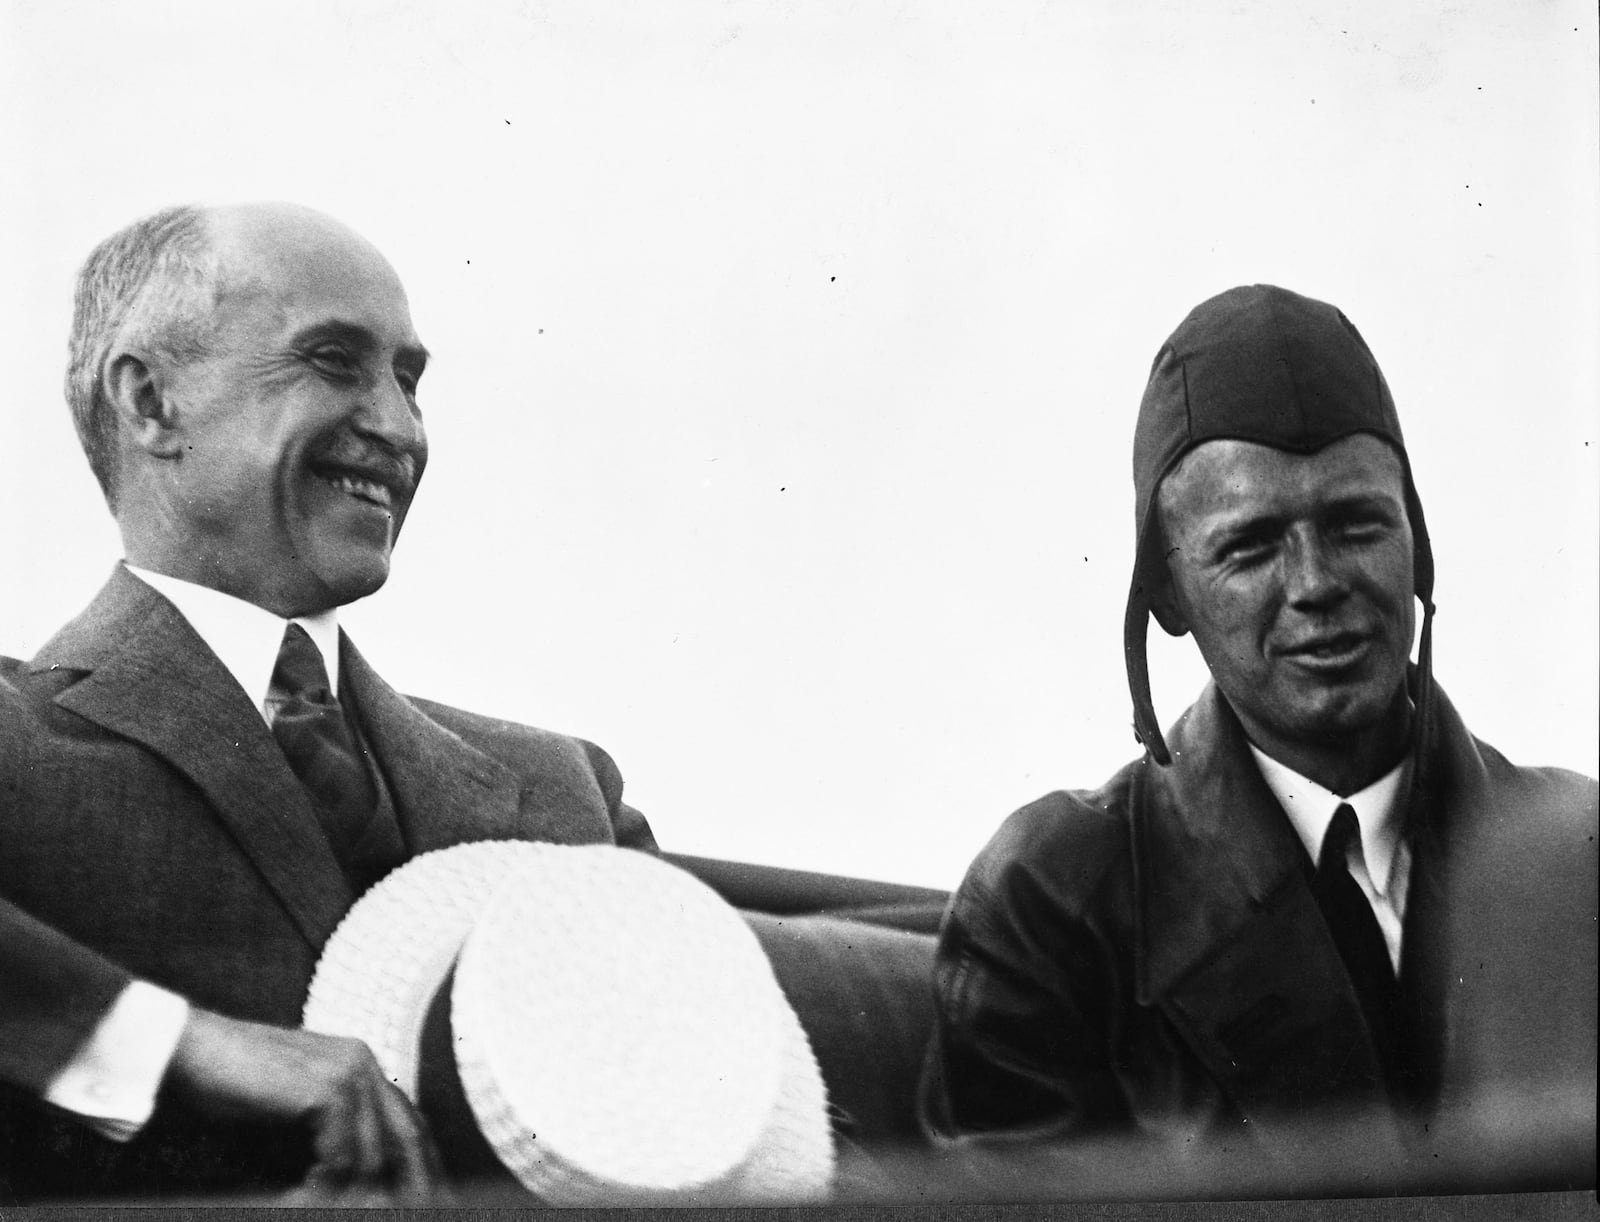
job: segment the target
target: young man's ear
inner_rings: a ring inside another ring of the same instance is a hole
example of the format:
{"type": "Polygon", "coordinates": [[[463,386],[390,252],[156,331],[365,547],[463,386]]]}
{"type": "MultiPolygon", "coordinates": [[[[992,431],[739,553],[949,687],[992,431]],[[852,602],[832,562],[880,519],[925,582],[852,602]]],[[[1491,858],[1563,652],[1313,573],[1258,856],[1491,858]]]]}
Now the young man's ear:
{"type": "Polygon", "coordinates": [[[120,421],[135,445],[154,457],[165,458],[177,457],[183,448],[178,429],[177,414],[160,374],[143,355],[123,350],[109,361],[104,374],[104,390],[120,421]]]}

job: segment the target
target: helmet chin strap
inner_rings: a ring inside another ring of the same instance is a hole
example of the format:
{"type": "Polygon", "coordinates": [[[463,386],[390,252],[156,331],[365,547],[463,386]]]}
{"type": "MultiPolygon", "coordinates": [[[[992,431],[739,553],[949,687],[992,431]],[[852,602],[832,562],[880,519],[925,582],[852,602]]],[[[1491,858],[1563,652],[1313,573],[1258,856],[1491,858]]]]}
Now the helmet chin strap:
{"type": "Polygon", "coordinates": [[[1170,765],[1171,757],[1156,717],[1151,693],[1147,649],[1147,637],[1151,606],[1137,567],[1125,614],[1124,641],[1126,663],[1133,703],[1134,734],[1157,765],[1170,765]]]}
{"type": "MultiPolygon", "coordinates": [[[[1142,583],[1136,578],[1128,599],[1124,627],[1124,647],[1132,699],[1135,736],[1158,766],[1168,766],[1172,757],[1157,720],[1151,693],[1147,651],[1147,636],[1151,608],[1142,583]]],[[[1411,749],[1420,767],[1424,764],[1426,752],[1422,749],[1432,736],[1432,649],[1433,623],[1436,609],[1431,597],[1419,592],[1417,596],[1423,600],[1424,616],[1418,644],[1415,710],[1411,735],[1411,749]]]]}
{"type": "Polygon", "coordinates": [[[1432,698],[1432,649],[1433,623],[1436,609],[1430,596],[1419,594],[1423,601],[1424,615],[1419,640],[1416,668],[1417,688],[1414,699],[1415,711],[1411,747],[1419,769],[1425,765],[1427,757],[1425,747],[1432,739],[1432,722],[1435,703],[1432,698]]]}

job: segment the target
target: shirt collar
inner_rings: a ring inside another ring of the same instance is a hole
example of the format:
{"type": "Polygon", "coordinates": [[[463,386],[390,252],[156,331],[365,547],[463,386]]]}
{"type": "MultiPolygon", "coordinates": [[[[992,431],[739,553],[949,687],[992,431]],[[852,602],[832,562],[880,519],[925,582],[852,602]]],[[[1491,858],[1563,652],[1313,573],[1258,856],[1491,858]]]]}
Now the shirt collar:
{"type": "Polygon", "coordinates": [[[1264,780],[1284,809],[1313,862],[1317,860],[1332,817],[1342,803],[1354,808],[1359,824],[1362,850],[1367,870],[1377,894],[1386,896],[1390,888],[1395,857],[1401,834],[1399,795],[1411,760],[1409,756],[1388,773],[1355,794],[1343,798],[1249,745],[1264,780]]]}
{"type": "Polygon", "coordinates": [[[338,629],[336,608],[287,621],[255,605],[214,589],[126,564],[127,570],[150,585],[172,602],[201,639],[211,649],[265,717],[266,699],[287,623],[300,623],[322,654],[334,697],[338,696],[338,629]]]}

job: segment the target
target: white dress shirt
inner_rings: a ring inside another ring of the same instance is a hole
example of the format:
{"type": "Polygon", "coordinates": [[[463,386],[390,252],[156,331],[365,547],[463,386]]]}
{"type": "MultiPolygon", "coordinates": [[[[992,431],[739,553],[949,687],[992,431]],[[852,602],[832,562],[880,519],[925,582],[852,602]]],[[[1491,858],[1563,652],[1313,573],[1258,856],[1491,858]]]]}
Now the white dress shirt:
{"type": "MultiPolygon", "coordinates": [[[[51,1080],[44,1093],[45,1101],[79,1116],[104,1135],[118,1141],[130,1139],[149,1120],[159,1088],[188,1017],[188,1005],[181,997],[143,981],[131,981],[71,1061],[51,1080]]],[[[270,720],[267,698],[278,653],[288,621],[240,599],[203,586],[128,565],[126,569],[169,599],[248,695],[265,720],[270,720]]],[[[335,697],[338,684],[338,628],[335,610],[296,618],[321,651],[335,697]]]]}
{"type": "Polygon", "coordinates": [[[1399,972],[1402,930],[1410,879],[1411,851],[1402,834],[1400,800],[1410,758],[1354,795],[1342,797],[1304,777],[1251,745],[1250,749],[1267,784],[1283,808],[1314,863],[1318,858],[1329,825],[1340,804],[1349,804],[1356,813],[1360,833],[1347,847],[1348,870],[1370,903],[1385,940],[1393,967],[1399,972]]]}
{"type": "Polygon", "coordinates": [[[336,609],[286,620],[257,606],[216,590],[128,565],[127,569],[169,599],[233,676],[266,719],[268,715],[266,701],[283,636],[290,622],[301,624],[321,652],[335,698],[338,694],[338,629],[336,609]]]}

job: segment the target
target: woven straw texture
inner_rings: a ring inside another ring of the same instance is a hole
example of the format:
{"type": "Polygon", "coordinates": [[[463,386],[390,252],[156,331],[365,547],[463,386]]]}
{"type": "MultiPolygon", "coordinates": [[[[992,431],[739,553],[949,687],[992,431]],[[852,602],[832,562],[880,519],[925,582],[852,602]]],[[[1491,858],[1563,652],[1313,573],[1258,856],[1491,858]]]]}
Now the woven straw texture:
{"type": "Polygon", "coordinates": [[[462,845],[418,856],[371,888],[348,913],[327,942],[310,986],[302,1021],[307,1030],[364,1039],[390,1077],[414,1102],[417,1097],[417,1068],[422,1028],[428,1007],[472,927],[504,877],[518,865],[539,859],[555,846],[519,841],[490,841],[462,845]]]}
{"type": "Polygon", "coordinates": [[[389,876],[353,908],[326,947],[304,1012],[307,1028],[365,1039],[388,1074],[415,1099],[422,1024],[440,983],[456,963],[451,1012],[461,1083],[481,1131],[504,1165],[549,1204],[679,1204],[808,1201],[825,1197],[835,1166],[825,1087],[803,1030],[744,919],[699,880],[651,856],[605,847],[483,842],[425,854],[389,876]]]}

